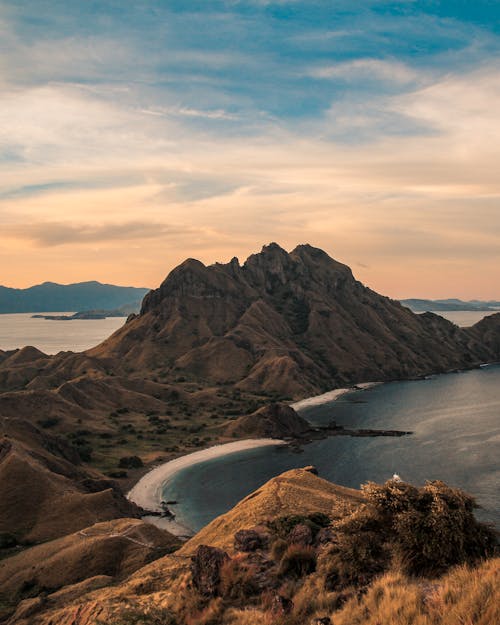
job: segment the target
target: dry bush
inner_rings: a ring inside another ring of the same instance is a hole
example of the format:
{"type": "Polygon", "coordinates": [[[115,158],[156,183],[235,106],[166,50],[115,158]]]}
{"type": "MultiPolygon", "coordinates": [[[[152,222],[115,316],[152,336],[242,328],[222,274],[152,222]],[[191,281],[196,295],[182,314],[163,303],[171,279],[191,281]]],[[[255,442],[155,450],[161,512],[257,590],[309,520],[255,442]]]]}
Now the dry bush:
{"type": "Polygon", "coordinates": [[[424,595],[421,588],[414,582],[409,582],[402,574],[388,574],[373,583],[368,589],[366,593],[360,597],[349,600],[342,609],[334,614],[335,625],[378,625],[382,623],[402,625],[431,625],[432,621],[428,619],[424,602],[424,595]]]}
{"type": "Polygon", "coordinates": [[[374,521],[378,524],[381,532],[403,570],[409,574],[424,575],[434,575],[442,573],[452,566],[462,563],[470,563],[494,554],[497,546],[497,539],[494,530],[475,519],[473,512],[477,505],[472,497],[459,489],[452,488],[440,481],[427,482],[423,488],[416,488],[404,483],[391,480],[382,485],[369,483],[361,487],[368,500],[368,509],[372,512],[374,521]]]}
{"type": "Polygon", "coordinates": [[[278,537],[271,545],[270,553],[271,557],[274,561],[279,563],[281,560],[289,545],[287,541],[278,537]]]}
{"type": "Polygon", "coordinates": [[[489,625],[500,623],[500,557],[485,562],[476,569],[465,566],[458,567],[443,579],[441,584],[429,598],[429,610],[433,618],[432,623],[439,623],[443,625],[454,625],[458,623],[481,625],[489,625]]]}
{"type": "Polygon", "coordinates": [[[286,550],[280,562],[278,574],[281,576],[288,576],[297,578],[301,578],[315,571],[317,558],[315,549],[309,546],[305,546],[298,544],[292,544],[286,550]]]}
{"type": "Polygon", "coordinates": [[[183,621],[183,625],[221,625],[224,611],[224,607],[223,600],[219,597],[210,601],[205,607],[200,610],[187,615],[183,621]]]}
{"type": "Polygon", "coordinates": [[[230,609],[224,614],[223,625],[277,625],[276,620],[270,612],[266,612],[260,609],[254,608],[247,609],[230,609]]]}
{"type": "Polygon", "coordinates": [[[298,590],[293,597],[294,606],[293,611],[293,617],[301,623],[307,623],[314,617],[318,618],[326,616],[339,609],[343,606],[349,596],[342,592],[332,592],[325,590],[322,576],[318,575],[312,575],[307,578],[298,590]]]}
{"type": "Polygon", "coordinates": [[[380,529],[384,524],[376,512],[366,507],[360,509],[348,517],[334,524],[335,542],[320,556],[319,567],[325,578],[325,586],[327,590],[340,590],[353,586],[363,586],[369,583],[378,575],[388,568],[391,556],[385,536],[385,532],[380,529]]]}
{"type": "Polygon", "coordinates": [[[314,539],[320,529],[329,526],[332,520],[325,514],[320,512],[316,512],[308,515],[288,515],[276,518],[268,523],[268,527],[275,536],[282,539],[287,539],[291,531],[298,525],[305,525],[310,528],[314,539]]]}
{"type": "Polygon", "coordinates": [[[243,603],[259,591],[255,578],[256,572],[255,567],[244,562],[243,560],[235,558],[224,563],[221,569],[220,582],[219,588],[221,596],[227,601],[239,604],[243,603]]]}
{"type": "MultiPolygon", "coordinates": [[[[181,625],[171,610],[164,608],[153,606],[148,607],[130,607],[125,609],[110,621],[106,621],[106,625],[181,625]]],[[[97,625],[105,625],[101,620],[97,625]]]]}

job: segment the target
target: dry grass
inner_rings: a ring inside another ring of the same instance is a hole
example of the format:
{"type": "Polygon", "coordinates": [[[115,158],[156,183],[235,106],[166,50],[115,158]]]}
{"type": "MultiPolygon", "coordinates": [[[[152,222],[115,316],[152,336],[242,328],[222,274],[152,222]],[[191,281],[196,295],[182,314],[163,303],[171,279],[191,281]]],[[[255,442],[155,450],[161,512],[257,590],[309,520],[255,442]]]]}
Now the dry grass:
{"type": "Polygon", "coordinates": [[[301,578],[312,573],[316,568],[316,552],[313,547],[296,544],[291,544],[285,552],[280,562],[278,574],[283,577],[288,576],[297,578],[301,578]]]}
{"type": "Polygon", "coordinates": [[[349,600],[343,609],[334,613],[335,625],[380,625],[380,623],[392,623],[399,625],[493,625],[500,622],[500,558],[488,561],[476,569],[464,566],[458,567],[441,579],[433,582],[409,579],[399,573],[389,573],[373,583],[362,597],[349,600]]]}

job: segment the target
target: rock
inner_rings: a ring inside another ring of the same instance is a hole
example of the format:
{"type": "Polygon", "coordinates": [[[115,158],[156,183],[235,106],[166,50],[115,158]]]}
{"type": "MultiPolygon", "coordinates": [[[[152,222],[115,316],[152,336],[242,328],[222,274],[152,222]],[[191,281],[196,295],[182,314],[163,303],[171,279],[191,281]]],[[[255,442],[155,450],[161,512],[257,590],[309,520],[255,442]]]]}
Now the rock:
{"type": "Polygon", "coordinates": [[[252,529],[247,529],[243,530],[239,530],[234,536],[234,548],[239,551],[244,552],[252,552],[257,550],[266,548],[268,543],[267,537],[252,529]]]}
{"type": "Polygon", "coordinates": [[[313,543],[313,537],[311,529],[308,525],[300,523],[293,528],[288,535],[288,541],[293,544],[310,545],[313,543]]]}
{"type": "Polygon", "coordinates": [[[305,467],[304,466],[303,470],[311,473],[314,475],[318,475],[318,469],[313,465],[309,465],[305,467]]]}
{"type": "Polygon", "coordinates": [[[334,538],[334,534],[333,530],[329,527],[324,527],[319,530],[316,536],[316,544],[326,544],[332,542],[334,538]]]}
{"type": "Polygon", "coordinates": [[[312,625],[332,625],[332,621],[331,621],[330,617],[326,616],[326,617],[315,618],[312,622],[312,625]]]}
{"type": "Polygon", "coordinates": [[[271,610],[275,615],[280,616],[284,616],[290,614],[294,606],[293,601],[279,594],[278,594],[273,597],[271,610]]]}
{"type": "Polygon", "coordinates": [[[226,562],[230,560],[228,554],[224,551],[215,547],[200,544],[194,556],[192,556],[190,568],[192,576],[193,584],[200,594],[207,597],[213,597],[217,596],[219,589],[221,567],[226,562]]]}

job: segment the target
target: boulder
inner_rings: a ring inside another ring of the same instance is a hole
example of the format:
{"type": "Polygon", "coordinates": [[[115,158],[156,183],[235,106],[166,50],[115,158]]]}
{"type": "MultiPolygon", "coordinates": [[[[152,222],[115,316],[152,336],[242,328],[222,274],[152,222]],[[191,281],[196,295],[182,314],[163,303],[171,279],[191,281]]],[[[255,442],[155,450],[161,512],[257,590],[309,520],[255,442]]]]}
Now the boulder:
{"type": "Polygon", "coordinates": [[[267,536],[262,535],[254,529],[245,529],[243,530],[239,530],[234,536],[234,546],[235,550],[243,552],[252,552],[257,550],[266,548],[268,543],[267,536]]]}
{"type": "Polygon", "coordinates": [[[215,547],[204,545],[200,545],[191,560],[190,570],[191,570],[193,584],[200,594],[206,597],[216,597],[219,591],[220,575],[223,564],[230,560],[228,554],[224,551],[215,547]]]}

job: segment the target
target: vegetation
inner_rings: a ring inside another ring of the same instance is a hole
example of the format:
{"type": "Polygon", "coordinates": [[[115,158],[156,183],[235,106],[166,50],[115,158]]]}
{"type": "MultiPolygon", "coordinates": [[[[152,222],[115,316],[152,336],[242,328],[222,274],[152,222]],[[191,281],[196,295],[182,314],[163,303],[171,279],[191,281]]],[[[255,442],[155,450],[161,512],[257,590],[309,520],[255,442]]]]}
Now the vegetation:
{"type": "Polygon", "coordinates": [[[392,480],[383,485],[368,483],[363,488],[365,503],[343,518],[334,520],[323,514],[287,515],[269,521],[266,528],[256,528],[251,532],[264,531],[271,533],[253,552],[241,552],[223,563],[216,597],[202,597],[189,583],[179,596],[174,610],[185,623],[195,625],[244,625],[258,623],[273,625],[302,625],[333,622],[337,625],[376,625],[382,623],[421,625],[488,624],[499,621],[498,583],[500,575],[500,559],[495,559],[498,538],[492,528],[477,521],[473,515],[475,503],[472,497],[441,482],[430,482],[421,488],[392,480]],[[305,542],[296,542],[301,536],[305,542]]]}
{"type": "Polygon", "coordinates": [[[312,573],[316,568],[316,551],[313,547],[305,546],[298,544],[290,544],[281,558],[278,573],[281,576],[288,576],[297,578],[301,578],[312,573]]]}
{"type": "Polygon", "coordinates": [[[168,609],[156,607],[151,607],[145,611],[145,610],[138,607],[130,607],[122,611],[116,619],[109,621],[99,621],[97,625],[180,625],[174,614],[168,609]]]}

